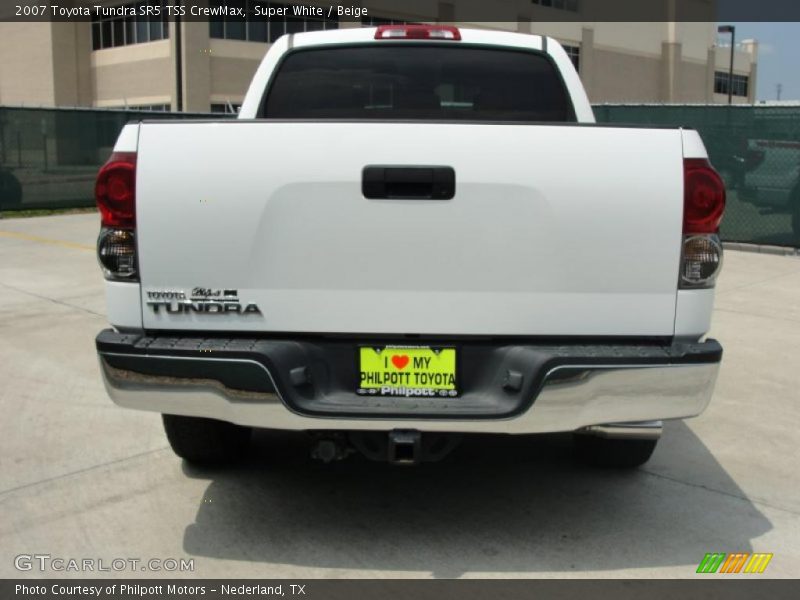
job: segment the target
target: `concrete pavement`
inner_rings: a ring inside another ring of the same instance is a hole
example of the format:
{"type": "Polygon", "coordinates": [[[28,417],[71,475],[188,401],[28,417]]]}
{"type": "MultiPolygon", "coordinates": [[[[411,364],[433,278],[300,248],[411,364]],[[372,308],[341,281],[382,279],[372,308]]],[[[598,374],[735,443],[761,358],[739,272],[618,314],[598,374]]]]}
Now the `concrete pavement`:
{"type": "Polygon", "coordinates": [[[70,559],[193,559],[193,573],[119,571],[118,576],[287,577],[692,577],[705,552],[774,552],[766,576],[800,576],[800,360],[800,258],[729,251],[718,291],[712,334],[723,342],[725,355],[716,394],[708,411],[697,419],[669,424],[652,460],[638,471],[622,473],[591,470],[571,462],[568,436],[472,438],[444,463],[406,470],[354,459],[329,467],[308,460],[302,436],[259,432],[250,461],[232,469],[199,471],[185,466],[168,450],[158,415],[117,409],[104,394],[94,354],[93,337],[105,324],[102,282],[93,249],[98,226],[96,214],[0,220],[0,503],[0,577],[87,576],[93,573],[17,572],[13,559],[24,553],[70,559]]]}

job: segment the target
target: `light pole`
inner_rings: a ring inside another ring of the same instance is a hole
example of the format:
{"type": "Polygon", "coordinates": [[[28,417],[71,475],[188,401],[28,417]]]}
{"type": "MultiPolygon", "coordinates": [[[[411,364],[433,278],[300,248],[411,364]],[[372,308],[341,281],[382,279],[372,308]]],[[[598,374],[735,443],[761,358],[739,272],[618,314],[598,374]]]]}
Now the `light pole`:
{"type": "Polygon", "coordinates": [[[731,37],[730,58],[728,78],[728,105],[732,104],[733,71],[734,65],[735,37],[735,26],[731,25],[720,25],[718,28],[718,33],[730,33],[731,37]]]}

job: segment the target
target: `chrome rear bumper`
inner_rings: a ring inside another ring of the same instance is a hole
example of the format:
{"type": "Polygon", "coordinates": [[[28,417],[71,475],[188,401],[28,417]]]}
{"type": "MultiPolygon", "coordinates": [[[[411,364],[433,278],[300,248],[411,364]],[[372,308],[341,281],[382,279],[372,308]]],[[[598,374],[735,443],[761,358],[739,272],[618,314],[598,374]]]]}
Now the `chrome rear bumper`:
{"type": "Polygon", "coordinates": [[[421,431],[507,433],[517,434],[574,431],[610,437],[654,438],[660,434],[660,420],[685,418],[700,414],[710,402],[718,372],[721,349],[715,341],[692,345],[694,354],[666,352],[664,361],[625,359],[626,353],[611,352],[605,364],[595,352],[582,364],[572,360],[567,364],[543,367],[540,382],[520,392],[519,410],[506,415],[420,414],[363,413],[335,414],[307,414],[285,396],[294,392],[282,378],[260,360],[243,356],[241,352],[219,358],[147,352],[133,344],[131,353],[119,352],[125,347],[101,345],[98,337],[100,366],[107,391],[114,402],[122,406],[165,413],[213,418],[248,426],[292,430],[374,430],[413,429],[421,431]],[[238,372],[245,373],[253,381],[242,389],[234,376],[238,372]],[[150,359],[156,360],[159,368],[141,368],[150,359]],[[136,368],[120,368],[129,363],[136,368]]]}

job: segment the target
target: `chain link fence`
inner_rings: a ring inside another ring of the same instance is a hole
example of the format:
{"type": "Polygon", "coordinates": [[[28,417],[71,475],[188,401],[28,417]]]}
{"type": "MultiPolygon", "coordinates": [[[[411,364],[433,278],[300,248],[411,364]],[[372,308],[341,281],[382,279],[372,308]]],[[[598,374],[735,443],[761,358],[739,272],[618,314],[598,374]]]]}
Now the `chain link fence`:
{"type": "Polygon", "coordinates": [[[748,106],[706,105],[600,105],[593,108],[598,122],[663,126],[677,126],[696,129],[703,138],[712,163],[724,178],[728,192],[726,211],[721,226],[721,237],[726,241],[789,246],[800,246],[800,105],[764,105],[748,106]]]}
{"type": "Polygon", "coordinates": [[[172,113],[153,111],[70,109],[48,109],[0,107],[0,211],[86,207],[94,205],[94,180],[98,169],[108,159],[119,132],[126,123],[147,119],[210,118],[207,114],[172,113]]]}
{"type": "MultiPolygon", "coordinates": [[[[599,105],[594,108],[599,122],[697,128],[705,142],[712,162],[724,177],[728,188],[728,205],[721,229],[722,238],[727,241],[794,246],[800,245],[800,106],[638,105],[599,105]]],[[[207,118],[212,115],[202,114],[75,109],[37,109],[0,107],[0,212],[26,209],[92,206],[94,178],[98,168],[107,158],[120,130],[125,123],[144,119],[207,118]]]]}

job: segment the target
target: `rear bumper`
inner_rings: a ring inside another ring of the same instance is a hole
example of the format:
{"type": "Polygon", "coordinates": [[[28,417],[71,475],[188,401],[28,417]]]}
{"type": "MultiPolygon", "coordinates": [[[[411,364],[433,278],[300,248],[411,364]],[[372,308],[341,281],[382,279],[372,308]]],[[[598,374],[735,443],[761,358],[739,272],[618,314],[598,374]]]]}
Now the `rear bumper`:
{"type": "Polygon", "coordinates": [[[715,340],[692,344],[653,344],[574,345],[474,342],[457,342],[461,365],[463,395],[456,399],[375,398],[355,395],[355,342],[296,339],[246,339],[149,336],[105,331],[99,334],[96,342],[103,378],[111,399],[121,406],[164,413],[213,418],[248,426],[293,430],[374,430],[407,429],[450,432],[527,433],[570,431],[600,425],[693,417],[705,410],[713,390],[723,349],[715,340]],[[511,379],[519,385],[509,385],[508,372],[522,375],[511,379]]]}

